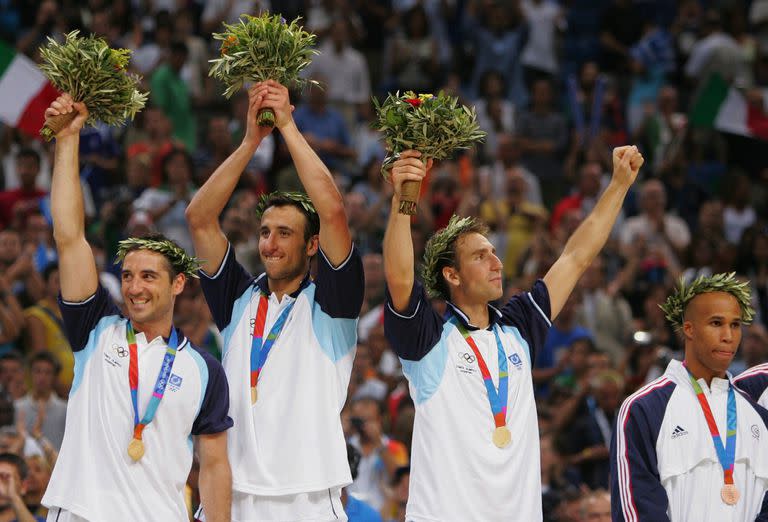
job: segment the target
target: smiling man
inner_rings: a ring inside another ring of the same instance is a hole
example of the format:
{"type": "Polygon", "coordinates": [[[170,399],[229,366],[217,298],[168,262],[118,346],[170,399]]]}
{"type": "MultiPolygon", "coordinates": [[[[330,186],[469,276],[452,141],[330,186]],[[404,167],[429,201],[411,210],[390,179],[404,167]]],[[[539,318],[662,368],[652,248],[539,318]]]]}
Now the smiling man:
{"type": "Polygon", "coordinates": [[[224,338],[223,362],[232,392],[231,414],[236,424],[229,437],[229,457],[233,467],[232,520],[237,521],[323,522],[346,519],[341,502],[341,488],[352,483],[340,417],[345,400],[355,352],[357,320],[363,299],[364,283],[361,257],[353,246],[342,199],[329,171],[307,143],[294,124],[287,89],[278,83],[271,81],[257,84],[250,90],[246,134],[241,145],[221,164],[192,200],[186,212],[197,254],[204,259],[201,284],[212,314],[224,338]],[[274,109],[276,125],[288,148],[307,195],[299,193],[272,193],[259,201],[259,252],[266,272],[255,279],[235,260],[235,253],[217,221],[251,157],[272,128],[258,126],[255,119],[261,107],[274,109]],[[310,259],[317,256],[317,274],[314,280],[309,279],[310,259]]]}
{"type": "Polygon", "coordinates": [[[69,398],[64,439],[43,503],[49,509],[48,520],[58,522],[163,520],[180,522],[188,520],[184,489],[193,459],[192,435],[196,439],[200,464],[200,494],[212,521],[229,521],[231,477],[226,448],[226,431],[230,426],[227,380],[220,364],[211,356],[198,352],[172,323],[174,301],[184,288],[186,277],[195,277],[200,263],[164,237],[131,238],[120,242],[118,256],[122,261],[121,291],[127,310],[127,317],[122,316],[104,288],[100,285],[94,257],[84,233],[83,199],[78,170],[79,133],[88,117],[87,108],[64,93],[46,110],[47,117],[76,112],[76,118],[56,135],[51,204],[59,263],[61,292],[60,303],[64,327],[75,357],[74,378],[69,398]]]}
{"type": "Polygon", "coordinates": [[[404,152],[391,170],[394,193],[384,244],[385,273],[388,286],[388,301],[385,313],[385,334],[400,357],[416,407],[409,496],[406,519],[413,522],[450,521],[542,520],[538,425],[531,373],[536,352],[542,347],[552,320],[559,314],[579,278],[604,245],[627,192],[642,165],[642,156],[635,147],[620,147],[613,151],[614,170],[612,180],[588,217],[573,234],[560,257],[530,291],[515,296],[498,308],[490,304],[502,297],[502,264],[486,236],[487,227],[474,218],[452,217],[447,227],[437,232],[427,243],[424,262],[423,284],[415,280],[410,216],[398,213],[403,181],[424,179],[427,167],[415,151],[404,152]],[[448,313],[442,318],[431,306],[426,295],[448,300],[448,313]]]}
{"type": "Polygon", "coordinates": [[[737,389],[727,372],[741,340],[743,324],[749,323],[754,316],[748,284],[736,280],[733,274],[716,274],[710,277],[700,277],[688,284],[681,282],[662,306],[668,321],[684,335],[685,358],[683,362],[671,361],[663,375],[626,399],[619,412],[611,449],[612,516],[614,521],[666,521],[735,522],[768,520],[768,411],[754,403],[737,389]]]}

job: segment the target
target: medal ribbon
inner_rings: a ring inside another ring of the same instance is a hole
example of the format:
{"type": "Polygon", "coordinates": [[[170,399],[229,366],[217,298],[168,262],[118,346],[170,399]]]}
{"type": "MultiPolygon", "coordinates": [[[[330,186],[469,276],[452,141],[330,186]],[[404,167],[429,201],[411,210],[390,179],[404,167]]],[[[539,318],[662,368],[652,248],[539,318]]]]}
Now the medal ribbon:
{"type": "Polygon", "coordinates": [[[733,386],[729,384],[727,404],[727,421],[726,444],[724,448],[719,431],[707,399],[699,383],[691,373],[686,366],[693,387],[711,433],[718,458],[724,472],[724,484],[734,484],[733,475],[735,457],[737,416],[735,396],[733,386]]]}
{"type": "Polygon", "coordinates": [[[285,307],[273,325],[265,340],[263,337],[269,303],[266,295],[261,292],[254,326],[250,358],[250,385],[252,389],[256,387],[260,373],[275,342],[282,331],[288,316],[294,305],[295,301],[285,307]]]}
{"type": "Polygon", "coordinates": [[[129,364],[129,383],[134,416],[134,439],[141,440],[144,428],[152,422],[164,394],[178,348],[178,338],[176,329],[172,327],[170,337],[161,367],[157,377],[156,383],[143,418],[139,422],[138,401],[138,382],[139,378],[138,363],[138,352],[135,333],[129,321],[126,326],[126,336],[129,348],[130,359],[129,364]]]}
{"type": "Polygon", "coordinates": [[[494,419],[495,425],[498,428],[506,425],[506,418],[508,394],[508,369],[506,355],[496,328],[493,329],[496,341],[499,371],[498,386],[498,392],[495,388],[489,371],[486,363],[475,342],[472,338],[467,330],[458,319],[454,323],[472,350],[477,360],[483,379],[486,388],[490,406],[494,419]]]}

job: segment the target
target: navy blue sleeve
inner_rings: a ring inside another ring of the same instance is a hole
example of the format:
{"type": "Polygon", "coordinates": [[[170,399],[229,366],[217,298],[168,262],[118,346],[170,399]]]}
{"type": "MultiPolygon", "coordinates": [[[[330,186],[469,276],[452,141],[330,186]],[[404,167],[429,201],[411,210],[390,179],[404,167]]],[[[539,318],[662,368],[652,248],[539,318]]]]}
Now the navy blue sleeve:
{"type": "Polygon", "coordinates": [[[525,292],[514,296],[501,308],[503,324],[516,327],[520,332],[523,338],[528,342],[531,352],[531,362],[535,362],[535,356],[544,345],[551,323],[550,319],[551,315],[549,292],[543,280],[537,280],[530,292],[525,292]]]}
{"type": "Polygon", "coordinates": [[[227,252],[217,273],[211,277],[203,271],[199,270],[201,286],[207,303],[216,324],[220,331],[227,327],[230,321],[234,302],[243,294],[253,281],[252,276],[237,261],[233,247],[229,243],[227,252]]]}
{"type": "Polygon", "coordinates": [[[388,341],[395,352],[401,358],[412,361],[422,360],[437,343],[441,337],[444,321],[432,307],[427,297],[425,289],[419,281],[415,281],[407,309],[402,313],[396,312],[393,307],[390,292],[386,289],[386,301],[384,317],[384,331],[388,341]]]}
{"type": "Polygon", "coordinates": [[[768,522],[768,492],[766,492],[764,496],[760,511],[754,522],[768,522]]]}
{"type": "Polygon", "coordinates": [[[610,453],[610,476],[612,520],[616,522],[633,520],[646,521],[668,521],[668,497],[660,481],[656,443],[666,408],[675,385],[667,380],[666,384],[648,387],[646,392],[640,391],[626,400],[619,411],[611,442],[610,453]]]}
{"type": "Polygon", "coordinates": [[[120,315],[120,312],[105,289],[99,284],[94,295],[82,302],[65,302],[60,295],[58,300],[65,332],[70,345],[75,352],[82,350],[86,345],[91,332],[102,318],[107,316],[120,315]]]}
{"type": "Polygon", "coordinates": [[[322,310],[332,318],[357,319],[362,307],[364,295],[364,276],[362,260],[358,250],[353,245],[347,258],[340,266],[334,268],[329,262],[324,253],[320,250],[317,257],[317,275],[314,281],[316,286],[315,299],[322,310]]]}
{"type": "Polygon", "coordinates": [[[190,345],[191,349],[196,350],[202,357],[208,367],[208,380],[202,404],[198,415],[193,424],[192,435],[213,434],[225,431],[233,426],[233,420],[228,416],[229,406],[229,393],[228,382],[223,367],[213,356],[206,352],[190,345]]]}
{"type": "Polygon", "coordinates": [[[768,387],[768,363],[745,371],[743,374],[734,379],[736,386],[748,394],[755,402],[759,401],[764,392],[768,387]]]}

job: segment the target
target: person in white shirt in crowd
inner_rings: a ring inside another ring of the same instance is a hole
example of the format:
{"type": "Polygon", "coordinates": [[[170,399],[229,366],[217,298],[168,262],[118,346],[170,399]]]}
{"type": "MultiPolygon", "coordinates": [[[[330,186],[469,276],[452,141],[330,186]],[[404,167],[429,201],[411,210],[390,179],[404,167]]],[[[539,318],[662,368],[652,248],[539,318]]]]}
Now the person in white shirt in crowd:
{"type": "Polygon", "coordinates": [[[709,277],[700,277],[690,283],[680,282],[662,306],[667,319],[684,337],[685,361],[672,360],[663,375],[640,389],[624,401],[617,416],[611,446],[611,501],[613,521],[669,521],[736,522],[764,520],[768,515],[768,411],[751,400],[736,386],[727,370],[740,344],[743,324],[748,324],[754,317],[748,283],[738,281],[733,274],[720,273],[709,277]]]}

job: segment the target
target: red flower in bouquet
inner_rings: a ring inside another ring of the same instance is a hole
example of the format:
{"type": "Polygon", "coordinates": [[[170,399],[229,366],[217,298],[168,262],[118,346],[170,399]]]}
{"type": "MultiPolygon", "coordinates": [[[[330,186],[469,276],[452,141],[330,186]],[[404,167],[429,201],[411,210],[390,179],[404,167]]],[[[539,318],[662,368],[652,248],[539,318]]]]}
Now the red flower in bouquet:
{"type": "Polygon", "coordinates": [[[412,98],[410,99],[405,99],[404,101],[408,103],[414,107],[419,107],[423,101],[418,98],[412,98]]]}

